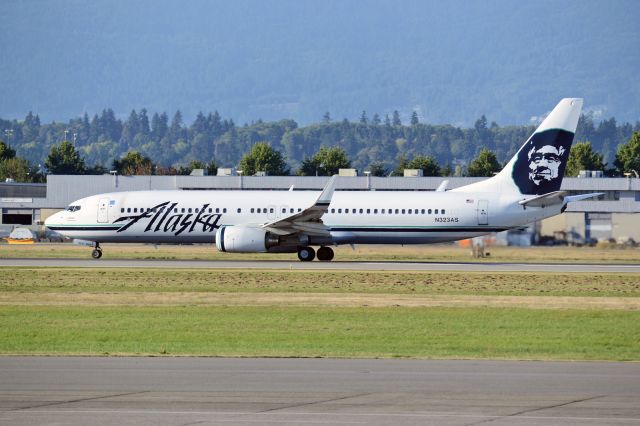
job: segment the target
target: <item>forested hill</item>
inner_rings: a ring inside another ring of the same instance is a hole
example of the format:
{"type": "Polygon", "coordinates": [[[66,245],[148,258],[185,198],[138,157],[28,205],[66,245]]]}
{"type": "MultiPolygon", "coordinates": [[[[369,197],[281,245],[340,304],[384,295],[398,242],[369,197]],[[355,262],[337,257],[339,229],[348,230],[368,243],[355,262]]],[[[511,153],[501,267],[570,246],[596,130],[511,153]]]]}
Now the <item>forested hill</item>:
{"type": "Polygon", "coordinates": [[[357,120],[362,110],[383,116],[397,109],[405,123],[415,109],[422,122],[447,123],[469,127],[483,114],[502,124],[521,124],[550,110],[563,97],[583,97],[596,119],[614,116],[621,121],[635,122],[640,116],[640,25],[640,1],[632,0],[441,1],[435,0],[366,1],[346,0],[301,1],[297,0],[175,1],[161,0],[115,1],[8,1],[3,2],[0,30],[0,117],[21,118],[30,110],[47,121],[98,113],[106,106],[112,107],[120,119],[126,120],[128,111],[145,107],[152,111],[175,111],[178,107],[190,123],[199,111],[222,111],[240,123],[292,119],[304,125],[319,121],[326,110],[337,120],[357,120]]]}
{"type": "MultiPolygon", "coordinates": [[[[64,123],[41,123],[40,117],[30,113],[22,120],[0,120],[0,130],[4,129],[0,137],[20,156],[35,164],[43,164],[53,145],[57,145],[64,140],[71,140],[89,165],[109,166],[129,151],[138,151],[163,167],[185,165],[194,160],[207,163],[213,160],[219,167],[236,167],[243,155],[259,142],[265,142],[284,154],[292,171],[296,171],[304,159],[313,156],[321,146],[339,146],[344,149],[353,166],[362,171],[374,164],[382,165],[387,169],[394,169],[403,158],[409,160],[419,155],[432,157],[442,166],[460,164],[466,164],[484,148],[494,151],[499,161],[504,162],[511,157],[533,131],[535,126],[500,126],[482,116],[476,120],[473,126],[466,128],[449,125],[433,125],[421,123],[415,114],[410,122],[402,123],[398,112],[381,117],[376,113],[370,117],[365,113],[355,122],[344,120],[333,121],[328,114],[321,123],[300,127],[293,119],[270,122],[257,121],[251,124],[238,126],[230,119],[223,118],[216,112],[208,114],[199,113],[190,125],[185,124],[180,111],[170,117],[165,113],[149,113],[144,109],[131,112],[126,120],[119,120],[110,108],[92,117],[87,115],[64,123]]],[[[596,123],[589,115],[581,117],[576,136],[576,141],[591,141],[594,151],[603,153],[605,162],[612,168],[618,146],[627,142],[634,131],[640,131],[640,124],[619,123],[613,118],[596,123]]]]}

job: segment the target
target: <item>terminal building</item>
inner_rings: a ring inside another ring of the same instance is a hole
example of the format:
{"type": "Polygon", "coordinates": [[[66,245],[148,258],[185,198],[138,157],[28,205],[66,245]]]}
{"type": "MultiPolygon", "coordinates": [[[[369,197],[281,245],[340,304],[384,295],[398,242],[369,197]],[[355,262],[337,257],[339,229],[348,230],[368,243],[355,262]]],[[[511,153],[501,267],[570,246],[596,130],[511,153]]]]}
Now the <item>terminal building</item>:
{"type": "MultiPolygon", "coordinates": [[[[0,206],[2,213],[0,220],[0,236],[4,237],[18,226],[28,227],[43,237],[45,233],[43,225],[46,218],[78,199],[102,193],[126,191],[153,190],[290,190],[322,190],[328,177],[270,176],[154,176],[88,175],[47,175],[47,184],[0,183],[0,206]]],[[[563,179],[562,190],[569,191],[570,195],[599,192],[604,194],[596,199],[571,203],[565,213],[533,225],[524,232],[523,238],[513,238],[513,244],[539,243],[553,239],[577,243],[599,240],[633,241],[640,242],[640,179],[631,177],[621,178],[580,177],[563,179]]],[[[397,190],[422,192],[435,191],[444,180],[448,180],[448,189],[470,184],[483,178],[396,177],[347,176],[338,181],[337,190],[364,191],[382,191],[397,190]]]]}

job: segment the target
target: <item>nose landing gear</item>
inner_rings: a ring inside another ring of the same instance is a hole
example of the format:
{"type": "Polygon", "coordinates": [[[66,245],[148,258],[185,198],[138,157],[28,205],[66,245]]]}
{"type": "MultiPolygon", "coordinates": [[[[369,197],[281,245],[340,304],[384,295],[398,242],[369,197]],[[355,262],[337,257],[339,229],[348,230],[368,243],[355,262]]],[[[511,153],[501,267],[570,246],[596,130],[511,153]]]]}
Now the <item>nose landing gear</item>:
{"type": "Polygon", "coordinates": [[[99,243],[96,242],[94,245],[94,249],[91,254],[92,258],[96,259],[100,259],[102,256],[102,250],[100,247],[99,243]]]}

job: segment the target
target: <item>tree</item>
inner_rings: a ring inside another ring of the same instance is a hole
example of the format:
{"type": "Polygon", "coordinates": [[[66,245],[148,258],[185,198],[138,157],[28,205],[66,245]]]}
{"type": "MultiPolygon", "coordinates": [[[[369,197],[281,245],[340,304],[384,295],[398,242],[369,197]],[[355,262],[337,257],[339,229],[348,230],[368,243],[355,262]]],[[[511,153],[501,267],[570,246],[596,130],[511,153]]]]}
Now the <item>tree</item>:
{"type": "Polygon", "coordinates": [[[273,148],[267,142],[260,142],[255,144],[249,152],[243,156],[240,162],[239,167],[243,174],[248,176],[257,174],[255,172],[263,171],[270,175],[280,176],[290,174],[283,154],[273,148]]]}
{"type": "Polygon", "coordinates": [[[565,172],[565,176],[578,176],[580,170],[604,170],[605,165],[603,162],[603,155],[599,153],[594,152],[590,142],[586,141],[576,143],[571,149],[569,155],[567,165],[565,172]]]}
{"type": "Polygon", "coordinates": [[[86,173],[86,168],[84,160],[80,155],[71,142],[67,141],[63,141],[59,146],[53,145],[49,154],[45,161],[45,166],[50,174],[67,174],[71,175],[82,174],[86,173]]]}
{"type": "Polygon", "coordinates": [[[426,157],[421,155],[418,155],[408,164],[408,168],[413,169],[421,169],[424,176],[439,176],[441,172],[440,168],[436,160],[432,157],[426,157]]]}
{"type": "Polygon", "coordinates": [[[7,145],[4,141],[0,140],[0,161],[12,158],[14,158],[16,154],[15,150],[14,150],[7,145]]]}
{"type": "Polygon", "coordinates": [[[360,119],[360,123],[365,125],[369,122],[368,121],[367,115],[365,110],[363,110],[360,119]]]}
{"type": "Polygon", "coordinates": [[[327,124],[331,122],[331,119],[329,111],[325,112],[322,118],[322,123],[323,123],[327,124]]]}
{"type": "Polygon", "coordinates": [[[405,155],[403,155],[399,158],[399,162],[398,165],[394,171],[392,172],[392,176],[397,176],[395,177],[401,176],[399,177],[404,176],[404,170],[410,168],[409,163],[405,155]]]}
{"type": "Polygon", "coordinates": [[[412,126],[419,124],[419,120],[417,112],[414,110],[411,116],[411,120],[410,122],[412,126]]]}
{"type": "Polygon", "coordinates": [[[374,113],[372,120],[372,122],[374,125],[378,125],[382,122],[381,121],[380,117],[378,113],[374,113]]]}
{"type": "Polygon", "coordinates": [[[633,173],[635,170],[635,177],[640,171],[640,130],[633,133],[631,138],[627,143],[620,146],[616,155],[616,158],[614,163],[620,174],[629,173],[633,173]]]}
{"type": "Polygon", "coordinates": [[[376,163],[372,163],[369,167],[370,174],[371,176],[382,177],[387,176],[388,172],[388,170],[383,163],[379,162],[374,162],[376,163]]]}
{"type": "Polygon", "coordinates": [[[298,174],[304,176],[312,176],[316,175],[321,176],[330,176],[338,173],[340,168],[350,168],[351,164],[344,149],[340,147],[332,147],[328,148],[323,146],[318,151],[313,157],[304,159],[298,174]]]}
{"type": "Polygon", "coordinates": [[[202,161],[193,160],[185,167],[181,167],[177,170],[177,174],[182,175],[188,175],[195,169],[202,169],[206,170],[209,176],[213,176],[217,174],[217,166],[215,160],[212,160],[208,163],[200,162],[202,161]]]}
{"type": "Polygon", "coordinates": [[[129,151],[119,160],[113,160],[113,169],[117,170],[118,173],[124,175],[152,175],[154,170],[154,165],[149,158],[136,151],[129,151]]]}
{"type": "Polygon", "coordinates": [[[17,182],[26,182],[30,181],[31,175],[31,170],[28,163],[25,159],[17,157],[11,157],[0,161],[0,181],[4,181],[7,179],[12,179],[17,182]]]}
{"type": "Polygon", "coordinates": [[[399,113],[397,110],[394,110],[393,112],[392,125],[395,126],[401,126],[402,124],[399,113]]]}
{"type": "Polygon", "coordinates": [[[483,148],[475,159],[471,161],[467,169],[468,176],[481,177],[489,177],[494,175],[494,173],[500,171],[501,167],[494,153],[486,148],[483,148]]]}

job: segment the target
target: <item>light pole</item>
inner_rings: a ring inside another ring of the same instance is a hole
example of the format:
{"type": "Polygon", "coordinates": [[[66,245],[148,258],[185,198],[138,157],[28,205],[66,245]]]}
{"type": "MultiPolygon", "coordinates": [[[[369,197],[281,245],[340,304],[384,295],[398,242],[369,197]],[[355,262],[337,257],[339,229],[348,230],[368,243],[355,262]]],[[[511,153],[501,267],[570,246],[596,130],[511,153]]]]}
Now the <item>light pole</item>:
{"type": "Polygon", "coordinates": [[[69,130],[65,129],[64,132],[65,136],[64,141],[67,141],[68,139],[68,134],[69,130]]]}
{"type": "Polygon", "coordinates": [[[9,143],[11,138],[13,134],[13,129],[5,129],[4,132],[7,138],[7,143],[9,143]]]}

